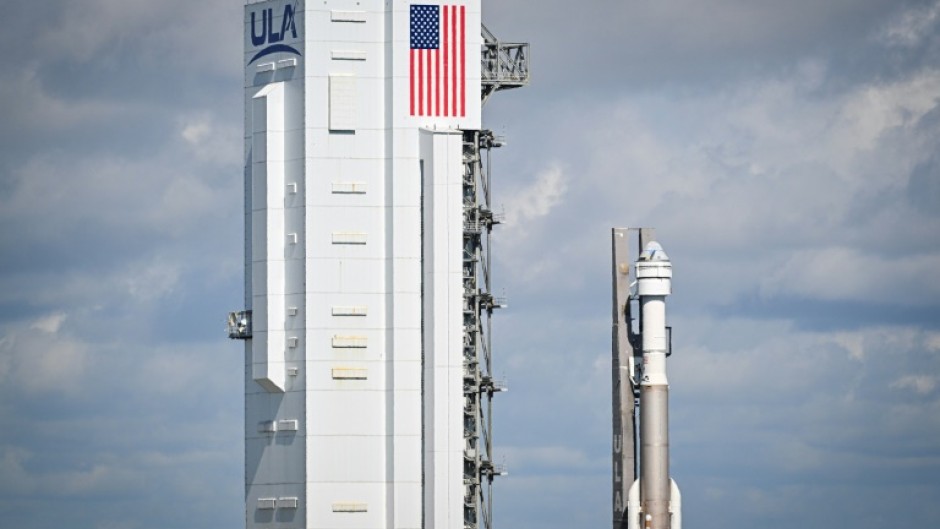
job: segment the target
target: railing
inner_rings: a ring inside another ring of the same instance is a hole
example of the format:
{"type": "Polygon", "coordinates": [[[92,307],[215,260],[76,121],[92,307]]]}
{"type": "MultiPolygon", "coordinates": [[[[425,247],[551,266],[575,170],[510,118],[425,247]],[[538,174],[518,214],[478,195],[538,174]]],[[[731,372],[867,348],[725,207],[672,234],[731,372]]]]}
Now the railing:
{"type": "Polygon", "coordinates": [[[481,57],[482,94],[484,103],[492,93],[501,90],[521,87],[529,84],[529,43],[508,43],[500,41],[483,25],[482,34],[484,42],[481,57]]]}

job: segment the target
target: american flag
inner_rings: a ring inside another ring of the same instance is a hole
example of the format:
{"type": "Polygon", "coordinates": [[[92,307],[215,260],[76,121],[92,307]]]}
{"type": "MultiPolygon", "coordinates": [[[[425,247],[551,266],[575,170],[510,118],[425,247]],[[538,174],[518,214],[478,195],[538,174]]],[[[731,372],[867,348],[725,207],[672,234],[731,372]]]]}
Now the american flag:
{"type": "Polygon", "coordinates": [[[462,117],[466,115],[465,79],[466,75],[465,61],[466,47],[465,20],[465,5],[410,5],[410,116],[462,117]]]}

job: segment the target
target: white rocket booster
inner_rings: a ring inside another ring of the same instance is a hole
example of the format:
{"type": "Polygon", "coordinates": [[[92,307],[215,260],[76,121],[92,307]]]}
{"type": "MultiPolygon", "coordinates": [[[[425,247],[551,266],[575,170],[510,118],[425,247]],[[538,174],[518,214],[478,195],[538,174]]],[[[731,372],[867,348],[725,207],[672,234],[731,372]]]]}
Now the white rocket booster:
{"type": "Polygon", "coordinates": [[[648,244],[635,264],[637,284],[636,293],[641,308],[642,364],[640,370],[640,477],[631,487],[628,501],[629,529],[639,529],[641,516],[643,529],[681,529],[681,506],[678,488],[670,478],[669,465],[668,404],[668,381],[666,373],[666,356],[670,349],[665,317],[665,299],[671,292],[672,264],[660,244],[654,241],[648,244]]]}

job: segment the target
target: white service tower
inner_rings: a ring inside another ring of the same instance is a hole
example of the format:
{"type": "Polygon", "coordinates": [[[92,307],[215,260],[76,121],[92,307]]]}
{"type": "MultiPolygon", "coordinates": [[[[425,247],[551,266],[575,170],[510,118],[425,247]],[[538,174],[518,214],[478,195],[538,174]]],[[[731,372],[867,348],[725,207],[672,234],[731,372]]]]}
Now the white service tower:
{"type": "Polygon", "coordinates": [[[481,418],[496,387],[489,376],[488,336],[481,340],[481,318],[487,322],[494,304],[488,294],[489,280],[478,282],[480,248],[488,238],[493,218],[480,191],[485,132],[480,130],[482,99],[497,89],[524,85],[528,75],[501,76],[501,59],[513,57],[481,28],[480,0],[454,2],[391,0],[269,0],[244,6],[246,310],[230,314],[229,336],[245,340],[245,444],[246,528],[333,528],[458,529],[489,525],[488,496],[482,492],[495,473],[488,436],[481,443],[481,418]]]}

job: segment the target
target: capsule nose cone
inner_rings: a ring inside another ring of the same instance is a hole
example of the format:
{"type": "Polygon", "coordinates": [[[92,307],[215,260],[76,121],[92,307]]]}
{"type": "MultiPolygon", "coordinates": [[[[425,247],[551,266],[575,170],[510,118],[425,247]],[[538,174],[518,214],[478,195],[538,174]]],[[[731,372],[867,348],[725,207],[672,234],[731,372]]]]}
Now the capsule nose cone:
{"type": "Polygon", "coordinates": [[[666,262],[670,261],[668,256],[659,243],[655,241],[651,241],[646,246],[639,258],[642,261],[657,261],[666,262]]]}

